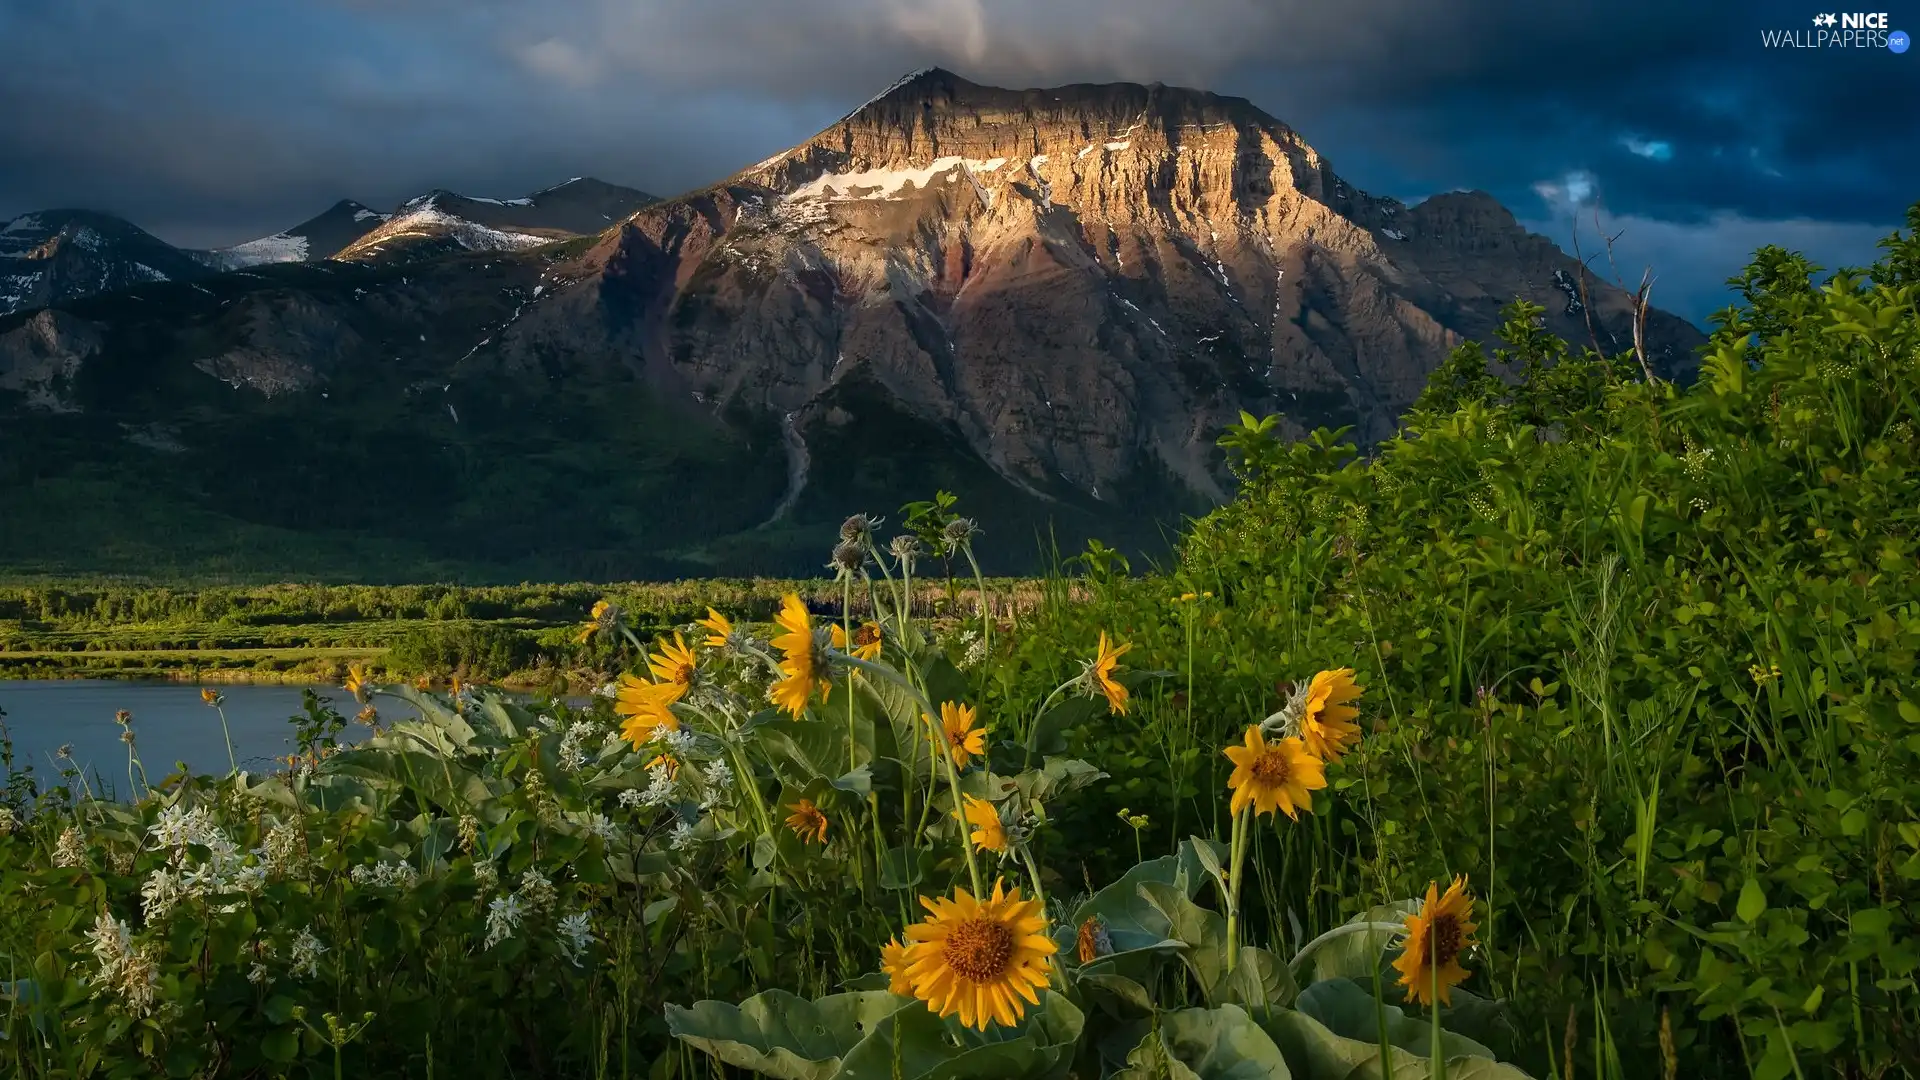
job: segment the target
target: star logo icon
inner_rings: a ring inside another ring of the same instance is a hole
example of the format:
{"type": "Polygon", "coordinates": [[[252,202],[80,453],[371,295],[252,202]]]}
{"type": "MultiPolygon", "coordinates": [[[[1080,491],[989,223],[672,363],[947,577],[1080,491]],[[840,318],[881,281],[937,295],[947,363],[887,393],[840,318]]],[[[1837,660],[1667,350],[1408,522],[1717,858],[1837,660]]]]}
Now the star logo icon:
{"type": "Polygon", "coordinates": [[[1837,16],[1831,13],[1822,13],[1813,17],[1813,24],[1818,26],[1833,27],[1837,22],[1837,16]]]}

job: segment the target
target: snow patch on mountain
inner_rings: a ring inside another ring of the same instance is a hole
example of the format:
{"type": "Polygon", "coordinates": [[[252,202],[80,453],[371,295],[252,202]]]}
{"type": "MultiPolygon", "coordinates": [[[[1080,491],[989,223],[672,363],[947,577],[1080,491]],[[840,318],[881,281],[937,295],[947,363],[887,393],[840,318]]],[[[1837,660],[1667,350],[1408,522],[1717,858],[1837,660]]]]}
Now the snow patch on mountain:
{"type": "Polygon", "coordinates": [[[405,237],[425,237],[448,236],[465,248],[474,251],[517,251],[553,242],[550,238],[493,229],[444,212],[434,207],[423,207],[396,216],[354,244],[351,250],[374,251],[387,242],[405,237]]]}
{"type": "Polygon", "coordinates": [[[937,159],[927,166],[918,168],[881,168],[852,173],[829,173],[801,186],[786,197],[791,200],[826,198],[833,201],[864,199],[897,199],[909,184],[918,189],[926,189],[934,177],[962,168],[971,179],[976,173],[992,173],[1006,164],[1005,158],[978,160],[950,156],[937,159]]]}
{"type": "Polygon", "coordinates": [[[254,266],[279,263],[308,261],[309,253],[308,238],[279,233],[209,253],[215,257],[215,264],[227,270],[236,270],[254,266]]]}

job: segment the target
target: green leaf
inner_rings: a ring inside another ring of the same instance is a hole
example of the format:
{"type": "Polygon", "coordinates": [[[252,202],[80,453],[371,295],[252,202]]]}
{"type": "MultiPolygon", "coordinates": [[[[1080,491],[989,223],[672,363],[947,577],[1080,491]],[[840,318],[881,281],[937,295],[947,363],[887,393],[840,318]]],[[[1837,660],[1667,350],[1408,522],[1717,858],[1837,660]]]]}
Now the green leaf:
{"type": "Polygon", "coordinates": [[[843,1058],[883,1021],[906,1006],[925,1010],[917,1004],[883,991],[865,991],[827,996],[814,1003],[778,988],[761,993],[736,1006],[712,1000],[698,1002],[690,1009],[668,1003],[664,1011],[670,1034],[728,1064],[750,1069],[778,1080],[827,1080],[838,1073],[843,1058]]]}
{"type": "Polygon", "coordinates": [[[898,847],[888,850],[879,870],[879,884],[886,889],[911,889],[926,880],[932,871],[935,857],[932,851],[924,847],[898,847]]]}
{"type": "Polygon", "coordinates": [[[1279,1080],[1291,1080],[1292,1073],[1278,1046],[1245,1011],[1232,1004],[1212,1009],[1184,1009],[1163,1014],[1156,1025],[1127,1057],[1128,1067],[1114,1075],[1113,1080],[1279,1080]]]}
{"type": "Polygon", "coordinates": [[[1183,890],[1173,885],[1157,882],[1143,882],[1139,887],[1143,896],[1168,922],[1168,937],[1187,947],[1179,953],[1192,969],[1201,987],[1212,987],[1219,984],[1225,973],[1227,938],[1225,917],[1216,912],[1197,906],[1183,890]]]}
{"type": "MultiPolygon", "coordinates": [[[[1301,991],[1295,1003],[1298,1011],[1318,1021],[1334,1034],[1366,1044],[1377,1045],[1380,1035],[1380,1021],[1384,1013],[1387,1042],[1424,1058],[1430,1053],[1432,1032],[1430,1019],[1409,1015],[1398,1006],[1376,1002],[1373,995],[1353,980],[1340,978],[1316,983],[1301,991]]],[[[1457,1032],[1442,1030],[1442,1046],[1447,1057],[1478,1057],[1492,1059],[1496,1056],[1491,1049],[1457,1032]]]]}
{"type": "Polygon", "coordinates": [[[1234,1004],[1242,1006],[1256,1014],[1271,1008],[1291,1004],[1298,992],[1292,974],[1285,963],[1266,950],[1253,946],[1241,946],[1233,972],[1223,974],[1207,993],[1208,1000],[1212,1005],[1234,1004]]]}
{"type": "Polygon", "coordinates": [[[1750,924],[1757,920],[1767,907],[1767,903],[1764,891],[1756,876],[1749,876],[1743,885],[1737,902],[1736,913],[1741,920],[1750,924]]]}
{"type": "Polygon", "coordinates": [[[1065,735],[1071,729],[1092,721],[1107,707],[1105,701],[1076,696],[1059,703],[1038,718],[1026,748],[1035,754],[1048,755],[1064,753],[1067,749],[1065,735]]]}
{"type": "MultiPolygon", "coordinates": [[[[1396,939],[1396,933],[1384,930],[1362,930],[1338,935],[1328,939],[1308,957],[1308,970],[1295,974],[1309,983],[1346,977],[1370,985],[1376,970],[1380,969],[1384,952],[1396,939]]],[[[1351,919],[1344,925],[1353,926],[1370,923],[1403,925],[1407,916],[1419,910],[1420,902],[1412,899],[1385,905],[1379,905],[1351,919]]],[[[1293,966],[1301,965],[1297,957],[1293,966]]]]}
{"type": "Polygon", "coordinates": [[[1023,803],[1029,800],[1038,800],[1044,803],[1086,788],[1109,774],[1082,760],[1067,758],[1053,757],[1045,760],[1041,768],[1023,771],[1013,778],[1016,788],[1020,791],[1023,803]]]}
{"type": "Polygon", "coordinates": [[[1052,1080],[1066,1074],[1084,1024],[1084,1016],[1069,1000],[1051,991],[1042,991],[1040,1007],[1030,1008],[1014,1028],[991,1026],[984,1032],[962,1027],[954,1016],[943,1020],[921,1003],[915,1000],[874,1025],[871,1033],[849,1052],[834,1080],[1052,1080]]]}
{"type": "Polygon", "coordinates": [[[266,1034],[261,1041],[261,1051],[268,1060],[283,1063],[293,1062],[299,1056],[300,1042],[298,1029],[278,1028],[266,1034]]]}

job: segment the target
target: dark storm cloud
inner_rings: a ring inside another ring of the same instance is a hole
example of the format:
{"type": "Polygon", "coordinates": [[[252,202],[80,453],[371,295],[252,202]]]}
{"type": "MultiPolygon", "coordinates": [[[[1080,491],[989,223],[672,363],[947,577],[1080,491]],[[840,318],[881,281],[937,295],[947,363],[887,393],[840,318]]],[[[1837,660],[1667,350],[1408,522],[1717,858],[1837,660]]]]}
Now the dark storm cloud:
{"type": "Polygon", "coordinates": [[[1668,258],[1669,295],[1710,297],[1759,239],[1791,235],[1830,262],[1871,260],[1872,243],[1920,193],[1920,56],[1877,49],[1763,50],[1762,29],[1810,29],[1813,9],[1780,2],[1440,3],[1424,0],[964,0],[285,0],[157,4],[141,0],[12,0],[0,8],[0,217],[51,205],[87,205],[123,213],[175,243],[228,243],[283,227],[343,196],[384,205],[438,185],[497,197],[586,174],[667,194],[713,180],[812,134],[908,69],[937,63],[980,82],[1029,86],[1076,81],[1157,80],[1242,94],[1292,125],[1362,188],[1412,198],[1455,187],[1483,187],[1564,242],[1568,216],[1603,206],[1630,259],[1668,258]]]}

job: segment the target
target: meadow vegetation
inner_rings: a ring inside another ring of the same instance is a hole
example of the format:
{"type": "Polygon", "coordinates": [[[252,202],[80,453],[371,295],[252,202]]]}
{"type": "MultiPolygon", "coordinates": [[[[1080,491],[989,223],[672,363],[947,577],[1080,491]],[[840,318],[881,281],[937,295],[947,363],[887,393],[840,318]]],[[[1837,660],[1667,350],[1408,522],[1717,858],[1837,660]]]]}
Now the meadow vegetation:
{"type": "Polygon", "coordinates": [[[642,620],[615,597],[580,597],[571,636],[602,650],[606,689],[588,708],[392,683],[361,667],[302,719],[306,757],[283,775],[143,778],[129,720],[129,803],[100,801],[80,777],[9,773],[0,825],[0,1062],[19,1077],[288,1076],[943,1078],[1762,1078],[1919,1076],[1920,690],[1920,236],[1905,234],[1872,270],[1817,286],[1805,260],[1774,248],[1757,253],[1687,389],[1648,379],[1633,359],[1571,353],[1516,303],[1492,358],[1475,344],[1455,352],[1396,438],[1364,456],[1330,430],[1287,445],[1254,416],[1221,439],[1243,482],[1235,502],[1192,524],[1168,565],[1139,571],[1096,543],[1047,580],[1019,622],[957,610],[938,622],[913,583],[944,552],[990,596],[970,557],[976,526],[948,504],[914,506],[901,537],[862,514],[843,525],[827,596],[773,595],[642,620]],[[384,694],[421,710],[350,750],[329,745],[350,714],[376,726],[384,694]]]}

